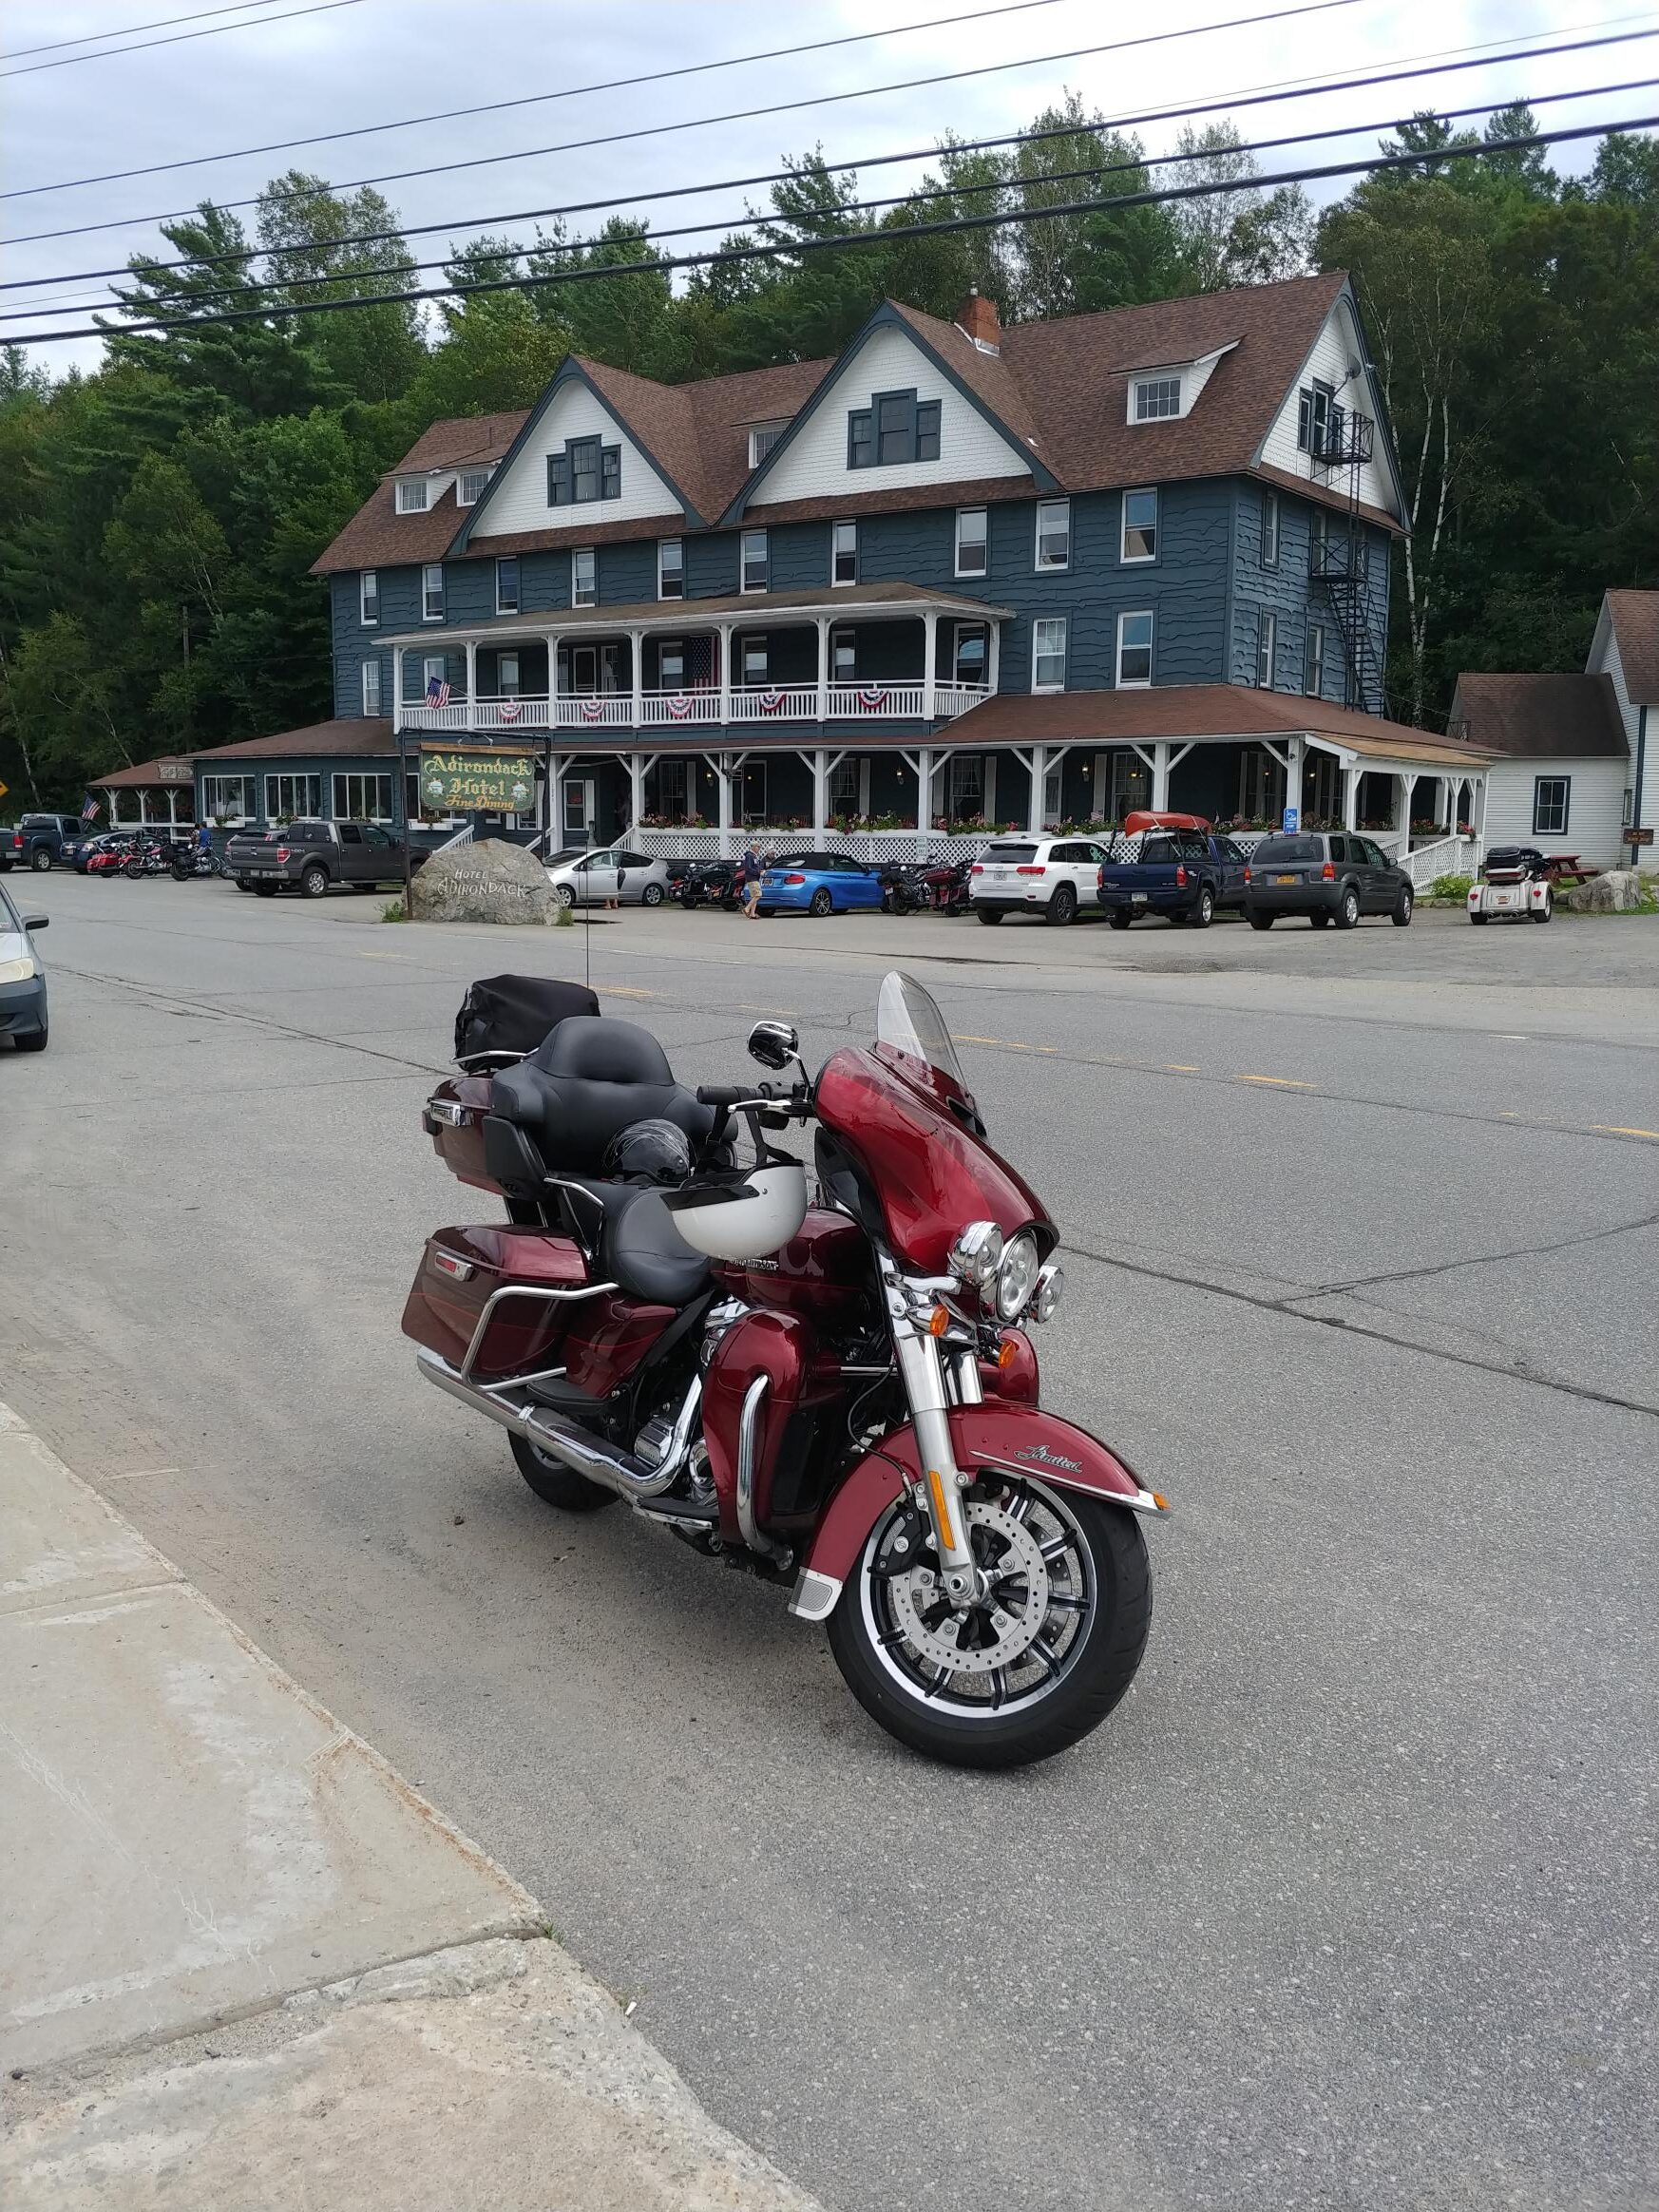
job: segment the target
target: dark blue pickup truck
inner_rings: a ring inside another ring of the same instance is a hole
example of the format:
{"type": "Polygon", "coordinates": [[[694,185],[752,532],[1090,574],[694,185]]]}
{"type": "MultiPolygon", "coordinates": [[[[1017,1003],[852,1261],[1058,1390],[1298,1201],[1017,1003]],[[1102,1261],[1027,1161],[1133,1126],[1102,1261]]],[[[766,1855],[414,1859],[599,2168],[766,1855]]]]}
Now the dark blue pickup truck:
{"type": "Polygon", "coordinates": [[[13,867],[43,871],[68,859],[65,849],[84,835],[86,826],[71,814],[32,813],[24,815],[15,828],[0,829],[0,873],[9,872],[13,867]]]}
{"type": "Polygon", "coordinates": [[[1247,854],[1229,837],[1205,827],[1157,826],[1141,831],[1138,851],[1131,861],[1107,863],[1099,870],[1099,901],[1114,928],[1124,929],[1142,915],[1162,914],[1173,924],[1208,928],[1217,911],[1244,909],[1247,854]]]}

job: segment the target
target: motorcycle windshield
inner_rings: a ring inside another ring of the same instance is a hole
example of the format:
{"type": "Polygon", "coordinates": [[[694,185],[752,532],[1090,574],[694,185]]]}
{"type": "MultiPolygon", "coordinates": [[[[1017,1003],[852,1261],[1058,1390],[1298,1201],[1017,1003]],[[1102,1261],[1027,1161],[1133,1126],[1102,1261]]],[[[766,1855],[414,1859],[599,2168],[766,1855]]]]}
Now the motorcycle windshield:
{"type": "Polygon", "coordinates": [[[826,1064],[815,1086],[815,1105],[822,1136],[818,1162],[827,1192],[887,1244],[906,1268],[924,1273],[944,1273],[952,1241],[971,1221],[993,1220],[1007,1237],[1030,1226],[1045,1257],[1057,1237],[1041,1203],[1019,1173],[985,1142],[944,1019],[928,994],[911,979],[894,972],[882,984],[874,1049],[839,1052],[826,1064]]]}

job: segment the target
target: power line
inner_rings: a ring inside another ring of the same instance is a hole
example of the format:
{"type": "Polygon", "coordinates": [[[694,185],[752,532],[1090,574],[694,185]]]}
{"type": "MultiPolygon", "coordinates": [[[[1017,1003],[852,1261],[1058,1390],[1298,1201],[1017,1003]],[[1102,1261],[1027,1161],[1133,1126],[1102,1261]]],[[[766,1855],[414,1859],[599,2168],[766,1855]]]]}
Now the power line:
{"type": "Polygon", "coordinates": [[[680,256],[558,271],[546,276],[492,279],[383,294],[362,298],[274,305],[200,316],[174,316],[131,324],[114,332],[101,323],[64,332],[22,332],[7,342],[21,345],[215,328],[429,300],[534,290],[574,282],[643,276],[658,277],[684,269],[791,258],[816,253],[890,246],[917,239],[1077,216],[1114,216],[1136,207],[1410,168],[1435,169],[1450,162],[1480,159],[1602,135],[1659,127],[1659,114],[1441,148],[1126,194],[1109,200],[1088,199],[1040,208],[996,211],[921,223],[680,256]]]}
{"type": "MultiPolygon", "coordinates": [[[[690,118],[545,146],[351,180],[334,188],[342,192],[505,162],[627,143],[899,92],[923,89],[987,75],[1025,69],[1241,28],[1251,28],[1359,4],[1359,0],[1301,0],[1301,5],[1275,8],[1220,23],[1157,32],[1058,52],[937,73],[926,77],[808,97],[700,118],[690,118]]],[[[178,219],[198,212],[194,207],[141,218],[118,219],[0,240],[0,245],[10,246],[178,219]]],[[[225,212],[260,205],[263,194],[217,203],[225,212]]],[[[278,193],[269,199],[277,205],[303,193],[278,193]]]]}
{"type": "Polygon", "coordinates": [[[208,16],[245,12],[250,10],[274,5],[276,0],[232,0],[232,4],[199,11],[192,14],[123,27],[104,32],[84,34],[80,37],[63,40],[29,48],[13,49],[6,58],[12,62],[39,53],[59,51],[67,47],[92,44],[104,39],[129,36],[144,30],[170,28],[176,24],[199,21],[208,16]]]}
{"type": "Polygon", "coordinates": [[[1058,0],[1008,0],[1006,4],[969,13],[887,27],[882,29],[745,54],[639,75],[344,130],[127,169],[58,183],[17,188],[0,193],[1,200],[130,179],[431,124],[607,91],[633,87],[752,64],[797,56],[913,32],[1022,12],[1058,4],[1058,0]]]}
{"type": "MultiPolygon", "coordinates": [[[[1315,98],[1414,79],[1646,40],[1659,34],[1652,29],[1616,33],[1493,54],[1485,45],[1467,59],[1445,61],[1437,56],[1421,57],[1413,66],[1337,80],[1300,79],[1237,92],[1208,102],[1130,113],[1085,125],[1098,132],[1277,104],[1295,97],[1315,98]]],[[[512,223],[555,219],[789,181],[797,172],[786,169],[592,200],[351,234],[327,241],[334,248],[512,223]]],[[[935,159],[944,151],[966,153],[1079,135],[1076,126],[1069,124],[984,138],[826,163],[826,174],[935,159]]],[[[0,282],[0,292],[132,276],[131,261],[119,266],[0,282]]],[[[140,257],[152,271],[245,262],[257,249],[181,257],[166,262],[140,257]]],[[[267,257],[315,250],[316,240],[261,249],[267,257]]],[[[0,240],[0,248],[34,240],[30,239],[0,240]]]]}
{"type": "MultiPolygon", "coordinates": [[[[1041,173],[1029,179],[1009,178],[973,186],[922,186],[887,199],[842,199],[826,204],[823,213],[864,214],[942,199],[982,200],[986,194],[1190,165],[1198,156],[1177,152],[1041,173]]],[[[446,259],[342,269],[309,277],[268,277],[252,288],[295,291],[353,284],[380,276],[400,276],[448,269],[458,257],[452,253],[446,259]]],[[[1654,88],[1659,76],[1600,86],[1435,111],[1441,121],[1453,123],[1516,106],[1535,107],[1654,88]]],[[[1300,131],[1227,147],[1227,153],[1252,156],[1335,140],[1367,136],[1399,127],[1399,117],[1386,117],[1363,124],[1348,124],[1313,132],[1300,131]]],[[[651,246],[665,239],[739,229],[752,222],[775,225],[791,219],[747,211],[644,235],[651,246]]],[[[0,312],[0,322],[19,320],[35,312],[56,315],[105,311],[117,303],[96,298],[51,306],[30,305],[0,312]]],[[[234,285],[190,296],[192,309],[212,300],[243,296],[249,286],[234,285]]],[[[510,258],[534,251],[575,252],[585,242],[574,239],[560,247],[517,249],[510,258]]],[[[1096,204],[1105,212],[1118,202],[1108,198],[1096,204]]],[[[377,304],[377,295],[362,295],[363,305],[377,304]]],[[[116,312],[131,312],[124,301],[116,312]]]]}
{"type": "Polygon", "coordinates": [[[256,28],[298,17],[361,4],[363,0],[317,0],[317,4],[292,10],[281,16],[264,16],[254,22],[226,24],[201,30],[181,32],[170,38],[148,40],[126,46],[105,48],[98,52],[67,56],[59,60],[31,63],[26,68],[0,70],[0,82],[21,75],[109,58],[119,55],[256,28]]]}

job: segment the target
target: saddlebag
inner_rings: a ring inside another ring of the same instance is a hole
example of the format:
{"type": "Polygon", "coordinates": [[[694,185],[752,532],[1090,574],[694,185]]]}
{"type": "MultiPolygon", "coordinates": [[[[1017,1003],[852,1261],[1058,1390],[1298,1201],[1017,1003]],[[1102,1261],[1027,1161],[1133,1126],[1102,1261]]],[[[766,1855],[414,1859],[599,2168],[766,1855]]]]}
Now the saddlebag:
{"type": "MultiPolygon", "coordinates": [[[[519,1287],[530,1292],[581,1289],[588,1283],[588,1270],[582,1251],[572,1241],[542,1231],[492,1226],[443,1228],[429,1239],[401,1320],[404,1333],[457,1368],[463,1364],[480,1323],[497,1291],[519,1287]]],[[[481,1382],[563,1363],[562,1345],[573,1320],[583,1314],[588,1300],[558,1300],[535,1295],[503,1297],[493,1306],[470,1372],[481,1382]]]]}
{"type": "Polygon", "coordinates": [[[464,1067],[486,1055],[505,1059],[526,1056],[541,1045],[561,1021],[573,1015],[599,1016],[601,1009],[595,993],[584,986],[545,978],[505,975],[470,983],[455,1021],[454,1057],[464,1067]]]}

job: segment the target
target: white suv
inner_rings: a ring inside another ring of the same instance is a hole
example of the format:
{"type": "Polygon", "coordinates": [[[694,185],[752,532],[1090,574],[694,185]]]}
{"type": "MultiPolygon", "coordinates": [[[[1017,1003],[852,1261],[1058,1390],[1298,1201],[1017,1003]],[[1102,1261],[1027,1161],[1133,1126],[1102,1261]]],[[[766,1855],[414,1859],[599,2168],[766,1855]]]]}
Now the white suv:
{"type": "Polygon", "coordinates": [[[1058,838],[1004,837],[987,844],[971,867],[969,881],[970,903],[983,925],[1000,924],[1007,913],[1035,913],[1053,925],[1063,925],[1072,922],[1083,906],[1098,910],[1099,869],[1109,857],[1103,845],[1079,837],[1058,838]]]}

